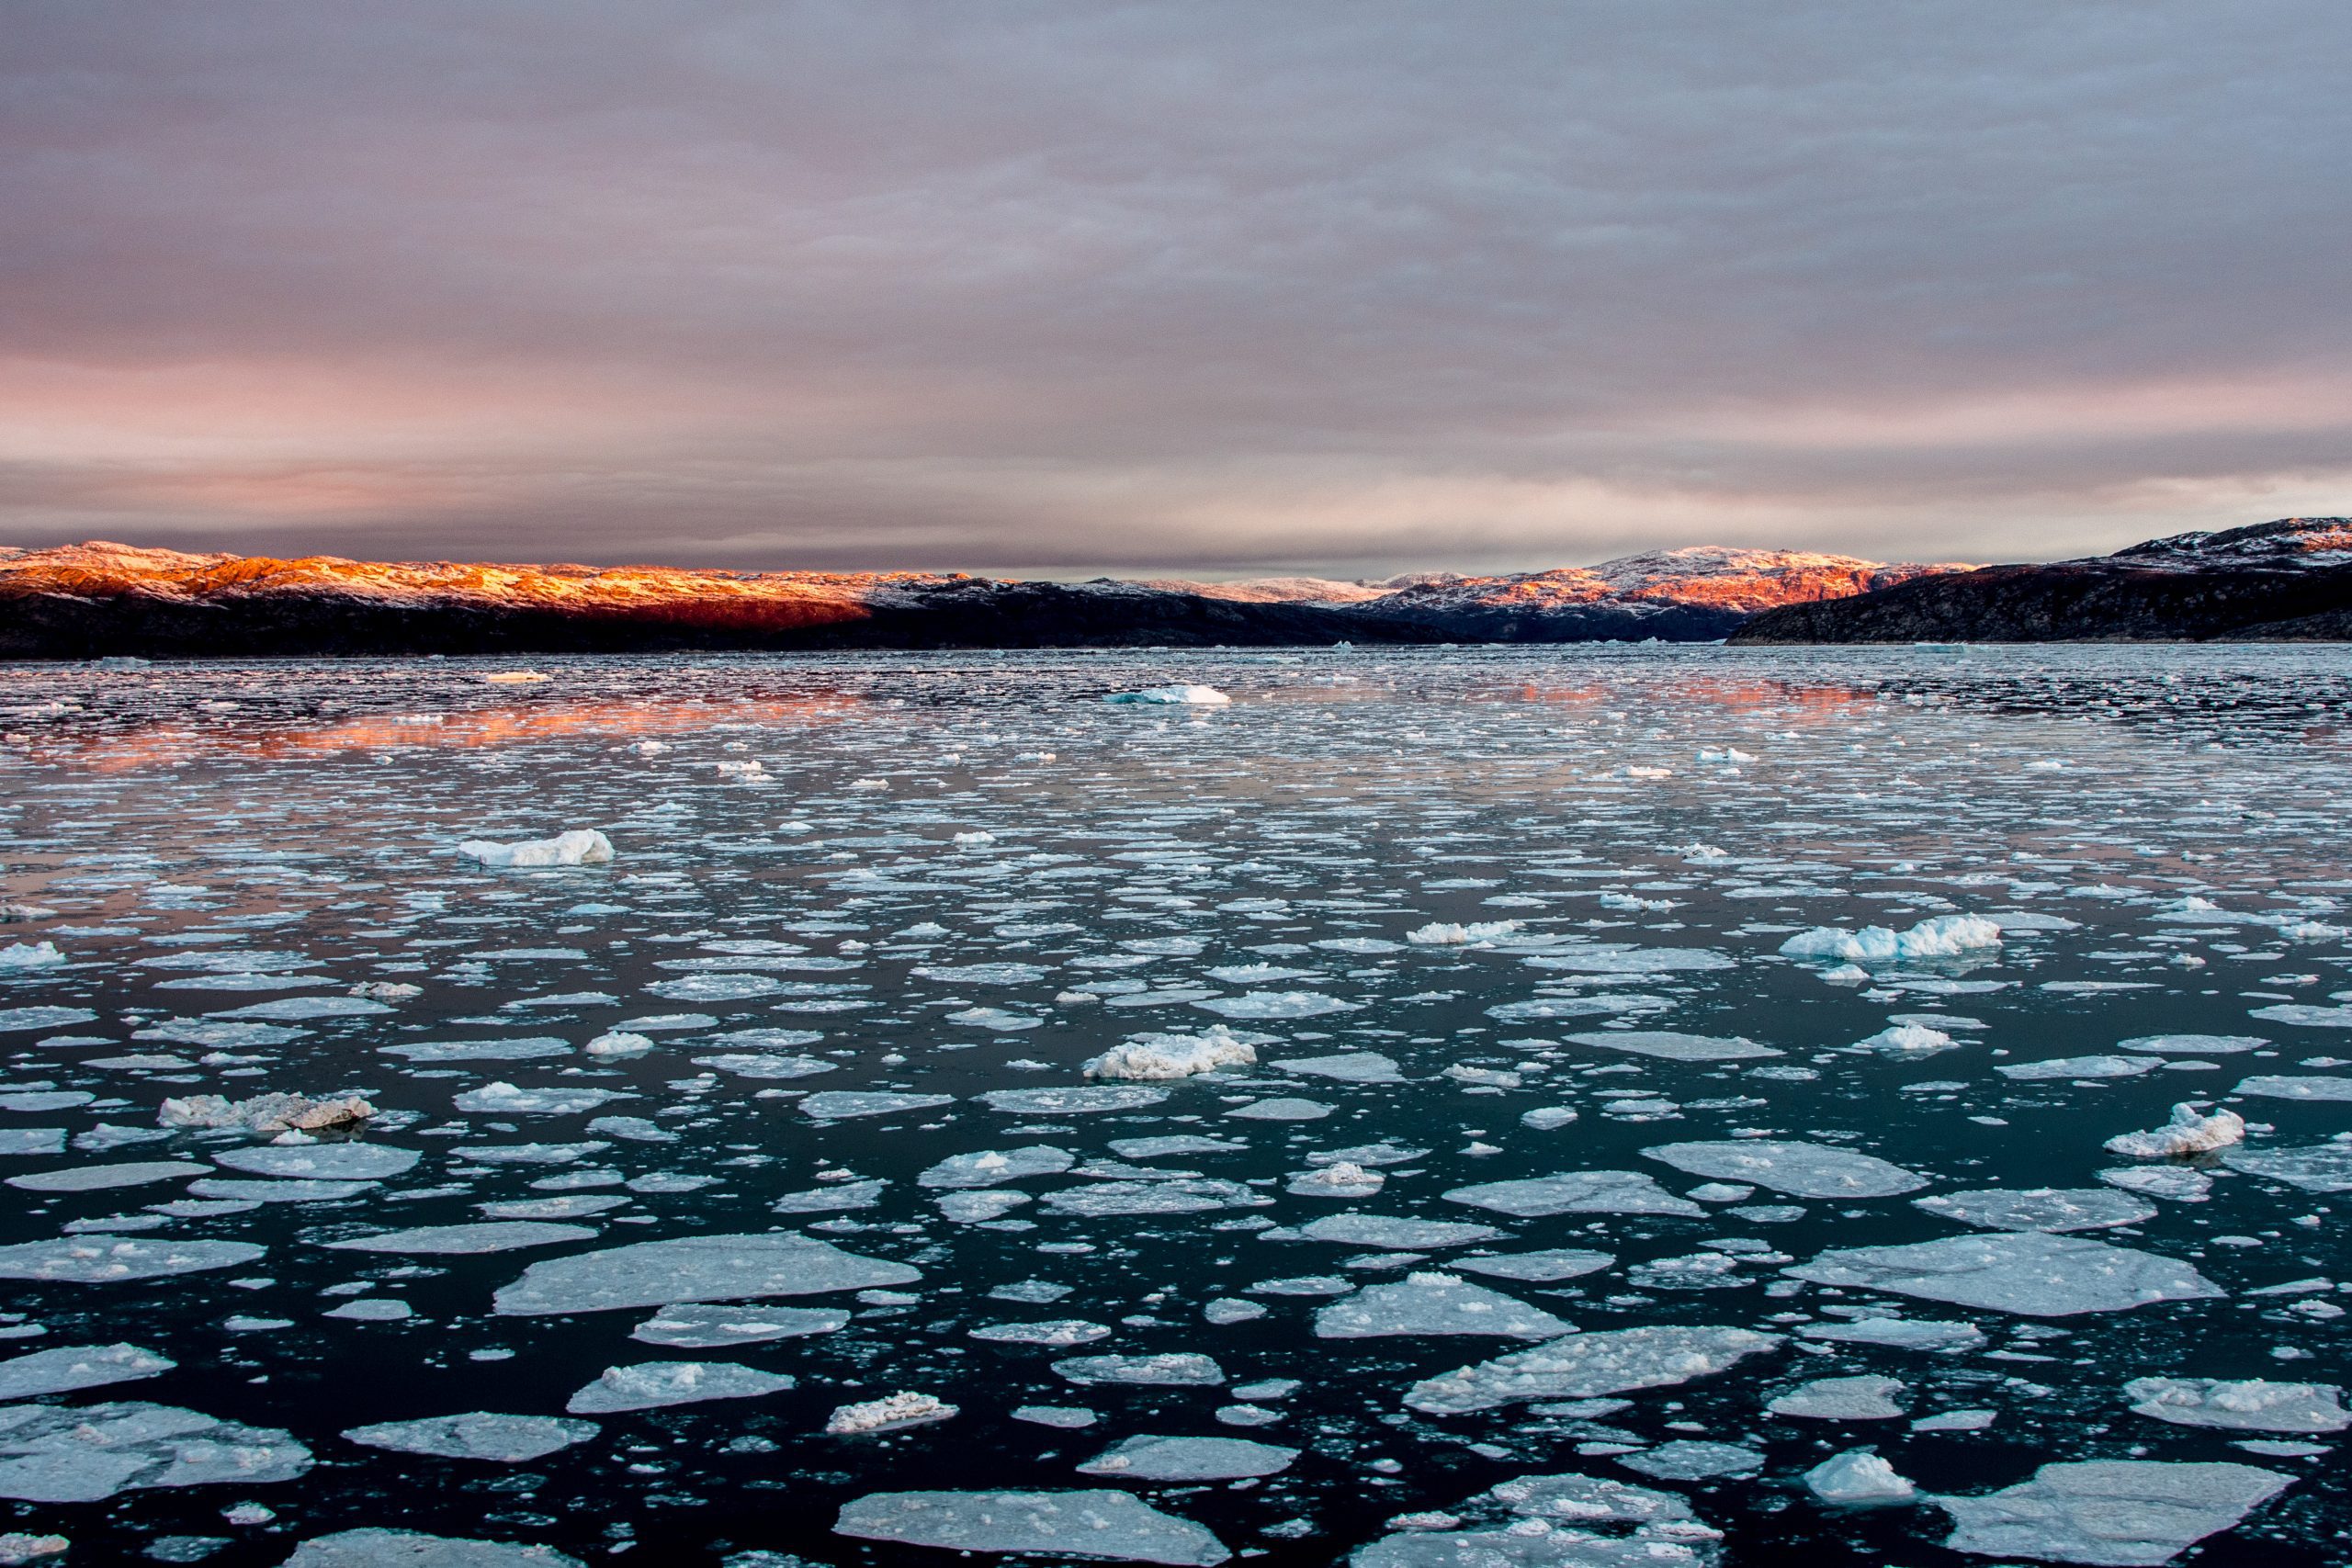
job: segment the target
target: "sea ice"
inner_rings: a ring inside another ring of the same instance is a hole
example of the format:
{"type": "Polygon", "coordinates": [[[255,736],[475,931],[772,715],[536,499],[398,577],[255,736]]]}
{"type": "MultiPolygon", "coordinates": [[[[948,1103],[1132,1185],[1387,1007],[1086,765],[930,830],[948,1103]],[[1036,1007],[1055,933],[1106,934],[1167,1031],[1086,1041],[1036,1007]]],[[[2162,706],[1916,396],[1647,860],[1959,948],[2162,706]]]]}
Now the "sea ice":
{"type": "Polygon", "coordinates": [[[2352,1077],[2335,1076],[2255,1076],[2241,1080],[2232,1093],[2240,1096],[2295,1100],[2336,1102],[2352,1101],[2352,1077]]]}
{"type": "Polygon", "coordinates": [[[1914,1205],[1922,1211],[1982,1227],[2009,1231],[2068,1232],[2140,1224],[2158,1213],[2157,1206],[2109,1188],[2062,1190],[1986,1190],[1954,1192],[1914,1200],[1914,1205]]]}
{"type": "Polygon", "coordinates": [[[2103,1147],[2109,1152],[2132,1157],[2156,1159],[2195,1156],[2243,1142],[2246,1126],[2242,1117],[2225,1108],[2202,1116],[2192,1104],[2184,1102],[2174,1105],[2168,1124],[2151,1132],[2120,1134],[2108,1140],[2103,1147]]]}
{"type": "Polygon", "coordinates": [[[1724,1443],[1687,1439],[1674,1439],[1640,1452],[1620,1456],[1618,1463],[1657,1480],[1685,1482],[1752,1474],[1762,1469],[1766,1456],[1758,1450],[1724,1443]]]}
{"type": "Polygon", "coordinates": [[[257,1134],[275,1134],[289,1131],[311,1133],[353,1125],[375,1115],[375,1108],[365,1099],[355,1095],[318,1101],[300,1094],[268,1093],[232,1102],[221,1096],[205,1095],[164,1100],[158,1117],[159,1125],[177,1129],[235,1129],[257,1134]]]}
{"type": "Polygon", "coordinates": [[[1646,1174],[1628,1171],[1589,1170],[1458,1187],[1442,1194],[1447,1201],[1524,1218],[1576,1213],[1697,1215],[1703,1212],[1700,1205],[1667,1191],[1646,1174]]]}
{"type": "Polygon", "coordinates": [[[928,1188],[964,1189],[986,1188],[1035,1176],[1060,1174],[1076,1164],[1076,1156],[1068,1150],[1043,1145],[1003,1150],[988,1150],[945,1158],[925,1169],[917,1179],[920,1185],[928,1188]]]}
{"type": "Polygon", "coordinates": [[[1239,1438],[1139,1436],[1127,1438],[1077,1468],[1081,1473],[1138,1481],[1184,1483],[1240,1479],[1281,1473],[1295,1460],[1299,1450],[1239,1438]]]}
{"type": "Polygon", "coordinates": [[[1896,1195],[1927,1186],[1927,1179],[1874,1156],[1815,1143],[1758,1139],[1671,1144],[1645,1148],[1642,1153],[1686,1172],[1720,1180],[1748,1183],[1801,1197],[1829,1199],[1863,1199],[1896,1195]]]}
{"type": "Polygon", "coordinates": [[[2188,1033],[2173,1033],[2129,1038],[2117,1043],[2117,1049],[2121,1052],[2198,1056],[2244,1054],[2258,1049],[2270,1043],[2262,1037],[2188,1033]]]}
{"type": "Polygon", "coordinates": [[[1904,1392],[1904,1385],[1896,1379],[1881,1376],[1854,1376],[1811,1380],[1770,1400],[1765,1407],[1770,1414],[1787,1417],[1831,1420],[1867,1420],[1897,1418],[1905,1413],[1894,1397],[1904,1392]]]}
{"type": "Polygon", "coordinates": [[[1276,992],[1250,991],[1238,997],[1212,997],[1192,1002],[1193,1006],[1229,1018],[1246,1020],[1303,1019],[1357,1010],[1357,1006],[1320,993],[1300,991],[1276,992]]]}
{"type": "Polygon", "coordinates": [[[2117,1078],[2134,1077],[2164,1065],[2154,1057],[2132,1057],[2112,1055],[2086,1055],[2051,1058],[2034,1062],[1997,1065],[1995,1070],[2008,1078],[2024,1081],[2117,1078]]]}
{"type": "Polygon", "coordinates": [[[1229,695],[1214,687],[1201,684],[1170,684],[1105,695],[1103,701],[1110,704],[1191,705],[1227,705],[1231,700],[1229,695]]]}
{"type": "Polygon", "coordinates": [[[1412,1272],[1403,1283],[1370,1286],[1317,1310],[1314,1332],[1320,1338],[1354,1338],[1394,1336],[1475,1335],[1531,1339],[1551,1338],[1574,1332],[1573,1325],[1545,1312],[1525,1305],[1504,1294],[1443,1273],[1412,1272]]]}
{"type": "Polygon", "coordinates": [[[594,1238],[599,1232],[591,1227],[536,1221],[490,1221],[397,1230],[326,1243],[330,1249],[419,1256],[460,1256],[481,1255],[594,1238]]]}
{"type": "Polygon", "coordinates": [[[874,1400],[849,1404],[834,1408],[824,1429],[832,1435],[856,1435],[894,1430],[946,1420],[959,1415],[959,1407],[926,1393],[898,1392],[874,1400]]]}
{"type": "Polygon", "coordinates": [[[1611,1254],[1581,1249],[1553,1249],[1506,1254],[1467,1256],[1450,1260],[1449,1267],[1462,1271],[1534,1283],[1555,1282],[1607,1269],[1614,1260],[1611,1254]]]}
{"type": "Polygon", "coordinates": [[[0,1361],[0,1401],[15,1401],[153,1377],[173,1369],[177,1363],[158,1354],[126,1343],[103,1346],[58,1347],[0,1361]]]}
{"type": "Polygon", "coordinates": [[[1904,1246],[1833,1249],[1782,1272],[1815,1283],[1862,1288],[1993,1311],[2052,1317],[2125,1310],[2158,1302],[2217,1298],[2224,1294],[2188,1264],[2158,1255],[2077,1238],[2029,1231],[1959,1237],[1904,1246]]]}
{"type": "Polygon", "coordinates": [[[87,1234],[0,1247],[0,1278],[67,1282],[119,1282],[234,1267],[263,1258],[267,1248],[256,1244],[205,1240],[153,1241],[100,1234],[87,1234]]]}
{"type": "Polygon", "coordinates": [[[1082,1064],[1082,1071],[1087,1077],[1146,1080],[1175,1079],[1253,1064],[1258,1060],[1255,1045],[1218,1024],[1196,1036],[1178,1033],[1147,1033],[1136,1035],[1082,1064]]]}
{"type": "Polygon", "coordinates": [[[2135,1413],[2178,1425],[2242,1430],[2319,1434],[2338,1432],[2352,1425],[2352,1415],[2341,1407],[2342,1388],[2332,1384],[2153,1377],[2132,1380],[2122,1390],[2135,1413]]]}
{"type": "Polygon", "coordinates": [[[282,1568],[585,1568],[579,1560],[543,1545],[521,1545],[438,1536],[400,1529],[362,1528],[313,1538],[300,1544],[282,1568]]]}
{"type": "Polygon", "coordinates": [[[1318,1056],[1286,1058],[1267,1064],[1277,1070],[1301,1076],[1317,1077],[1348,1083],[1393,1083],[1405,1081],[1395,1059],[1382,1054],[1362,1050],[1318,1056]]]}
{"type": "Polygon", "coordinates": [[[1985,1343],[1985,1335],[1973,1325],[1966,1322],[1872,1316],[1843,1322],[1808,1324],[1800,1330],[1801,1338],[1811,1341],[1865,1344],[1928,1351],[1974,1350],[1985,1343]]]}
{"type": "Polygon", "coordinates": [[[956,1551],[1088,1558],[1170,1565],[1173,1568],[1213,1568],[1231,1556],[1212,1533],[1196,1524],[1159,1512],[1125,1492],[1103,1490],[1035,1492],[907,1492],[870,1494],[843,1506],[834,1527],[836,1533],[854,1538],[956,1551]]]}
{"type": "Polygon", "coordinates": [[[1572,1335],[1414,1384],[1404,1398],[1408,1407],[1430,1414],[1460,1414],[1533,1400],[1577,1399],[1680,1383],[1722,1371],[1746,1357],[1777,1349],[1783,1337],[1732,1327],[1649,1325],[1641,1327],[1572,1335]]]}
{"type": "Polygon", "coordinates": [[[415,1166],[422,1157],[417,1151],[356,1142],[307,1145],[271,1145],[227,1149],[211,1156],[217,1164],[254,1175],[279,1178],[338,1180],[379,1180],[402,1174],[415,1166]]]}
{"type": "Polygon", "coordinates": [[[2288,1477],[2258,1468],[2227,1463],[2182,1463],[2144,1461],[2101,1461],[2043,1464],[2028,1482],[1979,1496],[1943,1495],[1934,1499],[1956,1522],[1945,1547],[1983,1556],[2097,1565],[2100,1568],[2148,1568],[2168,1562],[2197,1541],[2232,1527],[2290,1483],[2288,1477]]]}
{"type": "Polygon", "coordinates": [[[1807,1486],[1823,1503],[1845,1506],[1871,1506],[1909,1502],[1917,1495],[1917,1485],[1893,1469],[1873,1449],[1847,1450],[1804,1472],[1807,1486]]]}
{"type": "Polygon", "coordinates": [[[496,1292],[494,1311],[503,1315],[539,1315],[820,1293],[901,1285],[920,1280],[922,1271],[903,1264],[867,1258],[790,1232],[684,1237],[576,1254],[533,1264],[518,1280],[496,1292]]]}
{"type": "Polygon", "coordinates": [[[600,1431],[595,1423],[554,1417],[472,1412],[463,1414],[359,1427],[345,1430],[342,1437],[356,1443],[394,1451],[512,1463],[531,1461],[591,1439],[600,1431]]]}
{"type": "Polygon", "coordinates": [[[239,1426],[190,1410],[153,1404],[130,1402],[74,1406],[22,1404],[0,1407],[0,1496],[38,1503],[95,1502],[130,1489],[227,1483],[255,1485],[292,1480],[311,1468],[311,1452],[285,1431],[239,1426]]]}
{"type": "Polygon", "coordinates": [[[1137,1109],[1164,1101],[1170,1091],[1142,1085],[1106,1085],[1082,1088],[1000,1090],[986,1092],[978,1097],[992,1110],[1007,1114],[1048,1116],[1104,1112],[1137,1109]]]}
{"type": "Polygon", "coordinates": [[[210,1168],[187,1161],[152,1161],[75,1167],[8,1178],[6,1185],[27,1190],[44,1192],[82,1192],[143,1185],[207,1173],[210,1168]]]}
{"type": "Polygon", "coordinates": [[[1301,1239],[1391,1250],[1442,1249],[1493,1240],[1502,1233],[1486,1225],[1351,1213],[1326,1216],[1296,1229],[1295,1235],[1301,1239]]]}
{"type": "Polygon", "coordinates": [[[476,840],[459,843],[458,852],[491,868],[537,868],[608,863],[615,859],[614,847],[603,832],[591,829],[571,829],[548,839],[507,842],[476,840]]]}
{"type": "Polygon", "coordinates": [[[2297,1147],[2257,1149],[2233,1149],[2222,1155],[2222,1163],[2231,1169],[2283,1181],[2308,1191],[2331,1192],[2352,1190],[2352,1139],[2341,1135],[2330,1142],[2297,1147]]]}
{"type": "Polygon", "coordinates": [[[1778,950],[1787,956],[1869,965],[1959,957],[2001,946],[2001,927],[1996,921],[1980,917],[1951,915],[1929,918],[1899,933],[1888,928],[1872,926],[1856,931],[1820,926],[1787,939],[1778,950]]]}
{"type": "Polygon", "coordinates": [[[1666,1031],[1625,1031],[1577,1032],[1566,1037],[1574,1043],[1668,1060],[1692,1062],[1731,1061],[1781,1056],[1781,1051],[1739,1037],[1716,1037],[1666,1031]]]}
{"type": "Polygon", "coordinates": [[[836,1309],[681,1303],[665,1308],[632,1331],[633,1340],[677,1348],[715,1348],[786,1337],[833,1333],[849,1325],[851,1313],[836,1309]]]}
{"type": "Polygon", "coordinates": [[[1079,1384],[1221,1385],[1227,1381],[1225,1372],[1212,1358],[1197,1353],[1173,1352],[1153,1355],[1108,1355],[1067,1359],[1052,1362],[1053,1371],[1069,1381],[1079,1384]]]}
{"type": "Polygon", "coordinates": [[[573,1415],[598,1415],[711,1401],[757,1397],[795,1387],[795,1380],[787,1375],[768,1373],[741,1364],[717,1361],[695,1362],[650,1362],[606,1369],[596,1381],[572,1394],[565,1408],[573,1415]]]}
{"type": "Polygon", "coordinates": [[[906,1093],[888,1091],[823,1091],[808,1095],[799,1101],[799,1110],[806,1115],[820,1121],[846,1120],[927,1111],[953,1103],[956,1097],[947,1094],[906,1093]]]}

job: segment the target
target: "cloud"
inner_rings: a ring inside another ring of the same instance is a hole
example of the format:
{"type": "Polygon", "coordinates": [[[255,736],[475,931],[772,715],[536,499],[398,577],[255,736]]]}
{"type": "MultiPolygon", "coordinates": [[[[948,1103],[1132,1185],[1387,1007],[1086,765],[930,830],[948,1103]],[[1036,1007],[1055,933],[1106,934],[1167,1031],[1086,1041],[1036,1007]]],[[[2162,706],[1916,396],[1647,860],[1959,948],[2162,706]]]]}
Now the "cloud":
{"type": "Polygon", "coordinates": [[[2352,17],[2324,4],[1718,7],[1180,4],[1058,5],[400,4],[356,12],[243,0],[205,6],[17,6],[0,89],[0,537],[28,545],[91,535],[254,550],[1071,571],[1542,567],[1643,547],[1723,539],[1967,559],[2098,549],[2151,534],[2335,505],[2352,465],[2347,254],[2333,239],[2352,116],[2335,83],[2352,17]]]}

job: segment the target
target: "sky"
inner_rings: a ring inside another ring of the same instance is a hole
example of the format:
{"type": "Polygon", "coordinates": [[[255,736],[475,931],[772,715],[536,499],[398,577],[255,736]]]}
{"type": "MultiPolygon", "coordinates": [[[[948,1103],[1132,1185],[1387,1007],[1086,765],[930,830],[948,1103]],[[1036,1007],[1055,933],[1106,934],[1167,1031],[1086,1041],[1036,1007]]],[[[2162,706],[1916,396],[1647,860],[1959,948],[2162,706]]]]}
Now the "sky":
{"type": "Polygon", "coordinates": [[[2159,534],[2352,510],[2352,9],[2336,1],[1806,4],[923,0],[380,0],[365,7],[260,0],[11,0],[0,57],[0,546],[93,539],[263,554],[1201,577],[1536,570],[1690,544],[1829,549],[1884,559],[1990,561],[2092,554],[2159,534]]]}

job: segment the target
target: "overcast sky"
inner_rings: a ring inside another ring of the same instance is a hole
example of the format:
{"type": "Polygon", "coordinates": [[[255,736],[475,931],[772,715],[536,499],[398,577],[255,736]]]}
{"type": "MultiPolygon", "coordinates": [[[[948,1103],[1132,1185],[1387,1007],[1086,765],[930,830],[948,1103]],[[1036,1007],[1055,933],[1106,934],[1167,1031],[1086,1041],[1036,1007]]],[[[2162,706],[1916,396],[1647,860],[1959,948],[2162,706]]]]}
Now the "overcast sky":
{"type": "Polygon", "coordinates": [[[1699,542],[1836,549],[1883,558],[2010,559],[2090,553],[2163,533],[2352,507],[2352,6],[2290,3],[1622,4],[1001,3],[401,0],[10,0],[0,51],[0,545],[99,538],[250,552],[1214,576],[1532,569],[1699,542]]]}

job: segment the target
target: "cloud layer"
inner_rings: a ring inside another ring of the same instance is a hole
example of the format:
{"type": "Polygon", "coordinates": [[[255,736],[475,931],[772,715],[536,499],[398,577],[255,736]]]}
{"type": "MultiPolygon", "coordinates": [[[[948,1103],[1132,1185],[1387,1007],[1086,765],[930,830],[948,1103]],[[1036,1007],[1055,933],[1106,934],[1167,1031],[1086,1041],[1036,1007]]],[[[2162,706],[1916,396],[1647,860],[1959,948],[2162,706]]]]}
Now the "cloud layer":
{"type": "Polygon", "coordinates": [[[1184,3],[1115,5],[400,0],[381,6],[24,0],[0,79],[0,543],[89,537],[288,553],[1222,574],[1544,566],[1696,541],[1843,548],[1881,557],[2022,558],[2300,512],[2352,510],[2352,249],[2343,243],[2352,152],[2352,12],[2327,3],[1713,6],[1184,3]]]}

